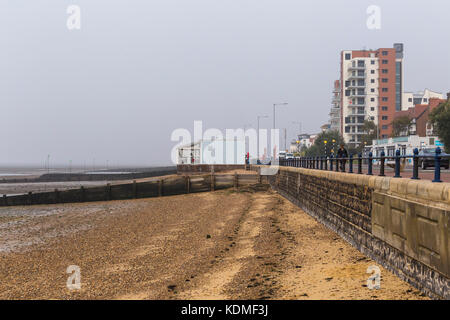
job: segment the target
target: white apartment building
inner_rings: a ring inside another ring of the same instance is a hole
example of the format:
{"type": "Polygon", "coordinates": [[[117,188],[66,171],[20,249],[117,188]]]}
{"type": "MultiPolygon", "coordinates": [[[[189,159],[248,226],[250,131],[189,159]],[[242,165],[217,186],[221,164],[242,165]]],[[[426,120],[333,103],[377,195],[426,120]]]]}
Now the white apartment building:
{"type": "Polygon", "coordinates": [[[350,147],[358,147],[364,133],[363,129],[364,121],[369,120],[373,121],[380,127],[380,138],[387,138],[390,134],[392,129],[389,125],[394,118],[395,111],[401,111],[402,103],[403,73],[403,44],[394,44],[394,48],[383,48],[375,50],[363,50],[357,51],[351,50],[341,51],[341,87],[340,91],[341,131],[345,141],[350,147]]]}
{"type": "Polygon", "coordinates": [[[334,83],[332,99],[332,106],[329,115],[330,116],[329,125],[330,125],[329,130],[331,130],[341,132],[341,106],[340,108],[341,100],[341,91],[340,80],[336,80],[334,83]]]}
{"type": "Polygon", "coordinates": [[[424,104],[428,104],[431,97],[432,98],[444,99],[444,94],[432,91],[428,89],[426,89],[422,92],[415,92],[417,93],[409,92],[404,92],[402,96],[402,110],[408,110],[409,108],[413,108],[416,105],[424,104]]]}

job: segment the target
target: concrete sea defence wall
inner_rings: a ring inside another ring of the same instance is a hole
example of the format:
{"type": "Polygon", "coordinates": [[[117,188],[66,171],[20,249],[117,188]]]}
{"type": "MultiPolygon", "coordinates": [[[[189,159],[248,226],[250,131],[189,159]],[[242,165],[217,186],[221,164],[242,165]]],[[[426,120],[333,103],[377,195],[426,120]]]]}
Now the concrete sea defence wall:
{"type": "Polygon", "coordinates": [[[240,165],[226,164],[218,164],[214,165],[200,164],[193,165],[189,164],[184,164],[180,165],[177,165],[177,171],[179,174],[188,173],[200,173],[219,172],[235,170],[241,169],[245,170],[246,169],[246,165],[244,164],[240,165]]]}
{"type": "Polygon", "coordinates": [[[204,192],[249,185],[261,183],[261,177],[256,174],[245,174],[241,175],[235,174],[211,174],[207,175],[183,176],[170,177],[153,181],[143,182],[137,182],[113,185],[109,184],[99,187],[92,187],[88,188],[82,187],[75,189],[61,191],[55,190],[51,192],[31,193],[21,195],[9,196],[4,195],[0,200],[0,207],[9,206],[28,205],[83,202],[133,199],[184,194],[189,193],[204,192]]]}
{"type": "MultiPolygon", "coordinates": [[[[398,178],[372,176],[297,168],[281,168],[276,175],[268,176],[269,182],[274,189],[338,234],[363,253],[370,257],[412,285],[434,298],[450,299],[450,184],[398,178]]],[[[260,171],[261,166],[252,166],[252,170],[260,171]]]]}

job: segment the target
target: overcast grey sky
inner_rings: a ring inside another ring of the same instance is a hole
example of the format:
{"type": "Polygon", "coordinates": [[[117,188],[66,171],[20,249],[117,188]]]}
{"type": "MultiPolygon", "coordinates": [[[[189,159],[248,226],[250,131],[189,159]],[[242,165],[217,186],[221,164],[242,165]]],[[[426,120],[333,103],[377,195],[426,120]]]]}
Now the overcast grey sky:
{"type": "MultiPolygon", "coordinates": [[[[250,124],[256,127],[256,115],[262,114],[272,115],[272,103],[288,101],[290,106],[279,109],[277,123],[280,128],[287,127],[291,136],[297,126],[291,121],[302,121],[304,131],[314,133],[328,120],[333,81],[339,77],[339,52],[344,49],[391,47],[395,41],[405,44],[405,91],[416,91],[428,88],[444,93],[450,90],[450,51],[448,15],[450,2],[446,0],[345,1],[239,0],[0,0],[0,96],[1,138],[0,164],[42,164],[49,153],[53,163],[65,164],[72,160],[74,164],[91,163],[95,157],[97,163],[153,165],[170,163],[170,149],[176,144],[170,141],[171,132],[177,128],[193,129],[193,120],[202,120],[206,128],[235,128],[250,124]],[[81,29],[69,31],[66,26],[67,8],[71,3],[81,7],[81,29]],[[381,30],[368,30],[366,8],[373,4],[381,7],[381,30]]],[[[272,118],[261,120],[263,126],[271,127],[272,118]]]]}

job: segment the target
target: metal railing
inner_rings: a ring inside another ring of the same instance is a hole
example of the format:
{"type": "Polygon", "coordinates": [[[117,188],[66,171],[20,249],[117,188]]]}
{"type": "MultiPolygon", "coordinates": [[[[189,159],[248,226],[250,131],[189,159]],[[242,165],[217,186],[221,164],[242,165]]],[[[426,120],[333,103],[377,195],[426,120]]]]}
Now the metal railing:
{"type": "Polygon", "coordinates": [[[378,176],[385,176],[385,168],[387,160],[394,160],[394,178],[401,178],[401,162],[403,158],[406,163],[406,159],[412,159],[413,166],[411,179],[419,180],[419,160],[434,160],[434,177],[433,182],[442,182],[441,177],[441,169],[442,159],[449,159],[450,155],[441,155],[442,150],[437,146],[434,156],[419,156],[418,148],[414,149],[413,155],[401,155],[400,149],[396,151],[394,156],[388,156],[382,151],[379,157],[374,157],[371,151],[366,157],[360,153],[355,156],[351,153],[349,157],[337,157],[332,154],[329,156],[303,157],[292,159],[279,159],[280,166],[305,168],[341,172],[363,174],[363,162],[367,162],[367,175],[374,175],[373,171],[374,163],[372,162],[379,160],[379,172],[378,176]],[[354,172],[354,162],[357,162],[356,172],[354,172]],[[349,165],[347,171],[346,167],[347,161],[349,165]]]}

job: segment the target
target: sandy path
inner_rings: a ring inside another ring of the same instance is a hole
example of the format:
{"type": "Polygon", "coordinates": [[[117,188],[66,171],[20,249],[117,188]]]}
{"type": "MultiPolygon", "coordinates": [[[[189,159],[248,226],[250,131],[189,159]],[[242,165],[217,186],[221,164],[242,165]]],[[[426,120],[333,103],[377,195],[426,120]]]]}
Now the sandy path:
{"type": "Polygon", "coordinates": [[[381,267],[382,279],[380,290],[370,290],[365,286],[368,276],[367,267],[375,264],[299,209],[272,191],[227,190],[218,192],[136,200],[14,208],[15,212],[0,211],[0,218],[8,216],[8,222],[0,222],[0,229],[8,224],[7,232],[0,234],[0,244],[9,243],[9,249],[0,252],[0,299],[34,298],[45,299],[283,299],[424,299],[417,291],[381,267]],[[81,291],[69,291],[66,287],[67,276],[66,269],[70,264],[81,267],[81,291]]]}

